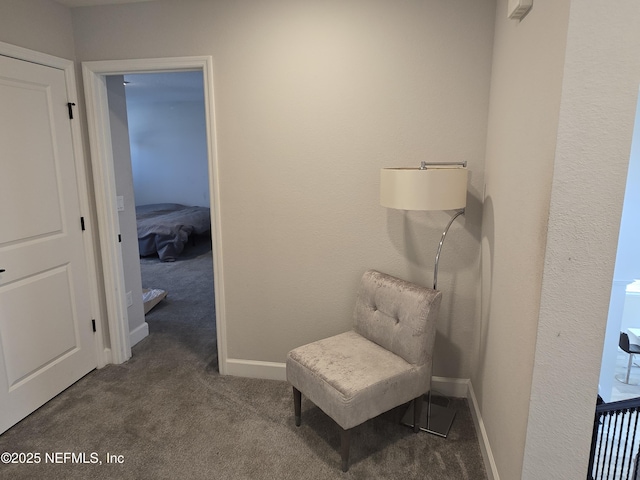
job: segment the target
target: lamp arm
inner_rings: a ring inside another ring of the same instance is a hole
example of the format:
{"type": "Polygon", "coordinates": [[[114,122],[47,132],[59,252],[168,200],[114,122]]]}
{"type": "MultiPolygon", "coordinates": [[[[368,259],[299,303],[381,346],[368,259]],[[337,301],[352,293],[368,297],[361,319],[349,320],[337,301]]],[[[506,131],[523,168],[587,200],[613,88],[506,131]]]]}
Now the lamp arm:
{"type": "Polygon", "coordinates": [[[465,211],[464,208],[457,211],[456,213],[451,219],[444,230],[439,244],[435,258],[434,275],[434,279],[433,286],[434,290],[437,290],[437,280],[439,260],[443,244],[448,231],[452,224],[459,215],[464,215],[465,211]]]}
{"type": "Polygon", "coordinates": [[[429,168],[427,167],[440,166],[459,166],[465,168],[467,167],[467,161],[459,162],[430,162],[422,161],[419,170],[425,170],[429,168]]]}

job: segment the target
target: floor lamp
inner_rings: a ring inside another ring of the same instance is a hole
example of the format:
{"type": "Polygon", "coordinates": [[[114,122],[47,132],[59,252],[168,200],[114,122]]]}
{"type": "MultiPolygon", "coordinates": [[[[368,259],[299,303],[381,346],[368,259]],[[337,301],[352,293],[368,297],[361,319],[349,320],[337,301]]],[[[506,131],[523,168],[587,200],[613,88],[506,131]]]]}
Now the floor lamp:
{"type": "MultiPolygon", "coordinates": [[[[422,162],[420,168],[385,168],[381,170],[380,181],[380,204],[385,207],[404,210],[454,210],[455,212],[442,234],[435,258],[433,288],[437,290],[437,280],[440,255],[448,230],[457,217],[464,214],[466,205],[468,172],[465,163],[432,163],[422,162]]],[[[429,389],[427,408],[423,408],[420,429],[446,438],[455,417],[455,410],[435,404],[431,400],[432,387],[429,389]]],[[[403,419],[403,423],[413,426],[413,409],[412,406],[403,419]]]]}

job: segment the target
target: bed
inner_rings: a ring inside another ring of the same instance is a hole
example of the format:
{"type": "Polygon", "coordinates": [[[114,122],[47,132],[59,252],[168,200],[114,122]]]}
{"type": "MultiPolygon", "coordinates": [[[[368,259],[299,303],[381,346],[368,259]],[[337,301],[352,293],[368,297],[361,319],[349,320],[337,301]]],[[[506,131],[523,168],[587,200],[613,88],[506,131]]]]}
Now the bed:
{"type": "Polygon", "coordinates": [[[210,216],[210,209],[206,207],[194,206],[187,206],[179,204],[164,203],[136,206],[136,212],[138,239],[140,255],[145,256],[157,254],[161,261],[174,261],[183,250],[191,235],[205,233],[211,229],[210,216]]]}

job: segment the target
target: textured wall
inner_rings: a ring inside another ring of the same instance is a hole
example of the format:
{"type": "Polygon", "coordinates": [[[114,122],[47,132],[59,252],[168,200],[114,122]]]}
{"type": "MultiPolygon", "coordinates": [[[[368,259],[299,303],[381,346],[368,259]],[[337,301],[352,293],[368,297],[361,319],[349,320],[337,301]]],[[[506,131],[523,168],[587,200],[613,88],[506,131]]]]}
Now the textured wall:
{"type": "Polygon", "coordinates": [[[634,0],[617,1],[613,4],[596,0],[572,1],[568,34],[562,98],[545,259],[523,475],[523,479],[585,479],[597,392],[599,369],[616,252],[617,238],[624,193],[640,75],[640,4],[634,0]]]}
{"type": "Polygon", "coordinates": [[[507,17],[507,0],[500,0],[497,5],[485,176],[486,186],[482,232],[482,329],[474,344],[477,360],[472,379],[500,477],[507,480],[520,478],[524,451],[538,319],[547,223],[553,173],[569,7],[568,2],[538,1],[521,23],[507,17]]]}
{"type": "Polygon", "coordinates": [[[289,348],[349,328],[356,286],[364,269],[373,268],[427,285],[431,284],[434,252],[448,214],[390,211],[378,205],[379,168],[386,166],[416,165],[422,160],[468,160],[470,172],[468,215],[451,229],[440,268],[439,285],[445,293],[436,348],[435,375],[469,378],[477,328],[482,177],[493,31],[493,0],[402,2],[360,0],[351,2],[274,0],[237,2],[217,1],[157,2],[73,9],[73,22],[79,61],[212,54],[214,61],[218,154],[221,196],[222,248],[229,357],[282,363],[289,348]]]}

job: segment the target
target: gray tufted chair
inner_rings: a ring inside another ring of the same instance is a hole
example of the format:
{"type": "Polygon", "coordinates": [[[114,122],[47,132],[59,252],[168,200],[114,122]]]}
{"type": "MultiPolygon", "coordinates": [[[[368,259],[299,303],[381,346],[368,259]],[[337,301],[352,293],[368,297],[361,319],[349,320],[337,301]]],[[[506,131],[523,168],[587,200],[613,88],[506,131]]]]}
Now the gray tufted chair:
{"type": "Polygon", "coordinates": [[[332,418],[341,428],[341,455],[343,472],[348,470],[350,429],[390,409],[414,400],[414,431],[418,432],[422,405],[421,396],[430,389],[430,375],[436,323],[441,299],[441,293],[370,269],[363,275],[356,301],[353,330],[299,347],[288,353],[286,364],[287,379],[293,387],[296,426],[301,424],[301,393],[332,418]]]}

